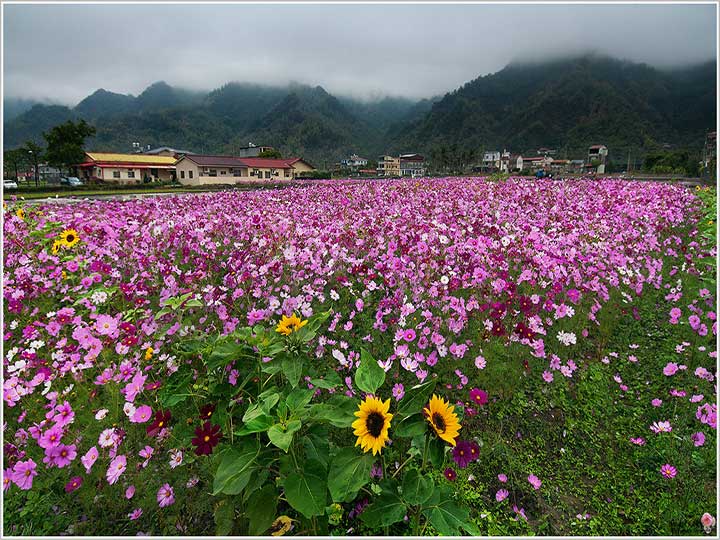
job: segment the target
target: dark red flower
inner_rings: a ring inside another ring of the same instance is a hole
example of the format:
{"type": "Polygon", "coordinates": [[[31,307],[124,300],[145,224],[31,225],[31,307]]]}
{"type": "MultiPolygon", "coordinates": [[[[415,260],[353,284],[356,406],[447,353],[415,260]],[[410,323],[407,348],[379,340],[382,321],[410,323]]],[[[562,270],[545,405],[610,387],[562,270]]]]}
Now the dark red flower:
{"type": "Polygon", "coordinates": [[[169,422],[171,418],[171,413],[167,410],[158,410],[155,414],[153,423],[146,428],[147,434],[154,437],[159,433],[162,428],[168,427],[169,422]]]}
{"type": "Polygon", "coordinates": [[[215,404],[210,404],[203,406],[200,410],[200,418],[204,420],[208,420],[211,417],[215,410],[216,406],[215,404]]]}
{"type": "Polygon", "coordinates": [[[190,441],[196,447],[194,452],[198,455],[208,455],[212,453],[213,449],[219,442],[220,437],[222,436],[220,425],[214,425],[209,422],[205,422],[202,427],[195,428],[195,434],[197,436],[190,441]]]}
{"type": "Polygon", "coordinates": [[[448,468],[445,469],[444,474],[447,480],[451,481],[455,481],[456,477],[457,479],[457,474],[454,470],[454,469],[448,467],[448,468]]]}
{"type": "Polygon", "coordinates": [[[470,390],[469,396],[472,401],[478,405],[483,405],[487,404],[488,400],[488,394],[483,390],[478,388],[474,388],[470,390]]]}
{"type": "Polygon", "coordinates": [[[161,385],[161,381],[156,381],[148,383],[144,386],[145,390],[154,390],[158,389],[161,385]]]}

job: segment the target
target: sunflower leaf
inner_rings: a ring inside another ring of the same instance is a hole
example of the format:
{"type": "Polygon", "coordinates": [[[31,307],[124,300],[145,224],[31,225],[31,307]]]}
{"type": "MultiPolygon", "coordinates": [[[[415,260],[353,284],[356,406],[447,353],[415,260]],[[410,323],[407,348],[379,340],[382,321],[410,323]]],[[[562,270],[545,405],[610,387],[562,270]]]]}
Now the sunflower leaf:
{"type": "Polygon", "coordinates": [[[370,481],[370,472],[373,462],[373,457],[369,454],[358,454],[359,450],[354,448],[343,448],[333,457],[328,478],[328,485],[333,502],[349,502],[354,499],[360,489],[370,481]]]}
{"type": "Polygon", "coordinates": [[[361,347],[361,362],[359,367],[356,371],[354,380],[357,387],[364,392],[369,394],[373,394],[385,383],[385,371],[379,365],[372,355],[365,349],[361,347]]]}
{"type": "Polygon", "coordinates": [[[435,387],[436,381],[432,380],[426,383],[414,386],[408,390],[403,398],[399,403],[398,414],[402,416],[409,416],[421,412],[424,406],[428,404],[431,395],[435,387]]]}
{"type": "Polygon", "coordinates": [[[370,505],[364,510],[360,516],[363,521],[370,527],[383,527],[391,525],[402,520],[407,512],[406,506],[397,494],[393,493],[383,493],[370,505]]]}
{"type": "Polygon", "coordinates": [[[287,501],[293,508],[308,518],[315,516],[323,515],[327,498],[327,485],[324,479],[325,475],[322,465],[312,459],[305,462],[302,467],[294,470],[292,474],[288,475],[284,482],[284,490],[287,501]]]}

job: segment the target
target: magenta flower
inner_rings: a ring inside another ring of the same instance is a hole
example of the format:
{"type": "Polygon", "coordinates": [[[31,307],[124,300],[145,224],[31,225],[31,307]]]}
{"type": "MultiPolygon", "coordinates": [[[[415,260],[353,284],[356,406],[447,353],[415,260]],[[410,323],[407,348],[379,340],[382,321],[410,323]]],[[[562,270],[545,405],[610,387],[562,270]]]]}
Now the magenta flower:
{"type": "Polygon", "coordinates": [[[392,394],[397,401],[401,401],[405,394],[404,390],[404,386],[400,383],[398,383],[394,385],[392,390],[392,394]]]}
{"type": "Polygon", "coordinates": [[[62,468],[70,464],[75,458],[77,454],[75,445],[67,445],[62,444],[46,449],[43,461],[45,463],[50,467],[55,466],[62,468]]]}
{"type": "Polygon", "coordinates": [[[406,329],[403,333],[403,338],[406,342],[410,342],[414,341],[416,337],[416,333],[414,329],[406,329]]]}
{"type": "Polygon", "coordinates": [[[651,431],[655,433],[670,432],[672,431],[672,427],[669,421],[661,421],[659,422],[654,422],[650,427],[651,431]]]}
{"type": "Polygon", "coordinates": [[[161,508],[171,505],[175,502],[174,495],[174,491],[172,487],[166,482],[163,486],[161,486],[157,493],[157,502],[161,508]]]}
{"type": "Polygon", "coordinates": [[[506,483],[507,481],[508,480],[506,475],[502,473],[497,475],[498,480],[503,483],[506,483]]]}
{"type": "Polygon", "coordinates": [[[47,449],[52,447],[57,446],[61,443],[61,439],[64,433],[62,427],[57,424],[45,431],[39,439],[37,444],[42,448],[47,449]]]}
{"type": "Polygon", "coordinates": [[[478,388],[471,389],[469,394],[470,400],[477,404],[481,406],[487,404],[488,400],[488,395],[485,391],[478,388]]]}
{"type": "Polygon", "coordinates": [[[136,520],[140,518],[142,516],[143,512],[142,508],[137,508],[127,515],[130,520],[136,520]]]}
{"type": "Polygon", "coordinates": [[[136,490],[134,485],[131,485],[126,489],[125,494],[126,499],[131,499],[134,495],[136,490]]]}
{"type": "Polygon", "coordinates": [[[65,491],[68,493],[72,492],[79,488],[82,485],[83,481],[82,477],[77,476],[72,478],[71,479],[65,486],[65,491]]]}
{"type": "Polygon", "coordinates": [[[645,445],[646,442],[644,438],[640,437],[636,437],[638,438],[630,438],[630,442],[636,445],[641,446],[645,445]]]}
{"type": "Polygon", "coordinates": [[[505,489],[501,489],[496,492],[496,493],[495,497],[497,502],[500,502],[506,499],[509,495],[509,491],[505,489]]]}
{"type": "Polygon", "coordinates": [[[88,450],[88,451],[85,455],[81,457],[81,462],[85,468],[87,473],[89,474],[91,470],[93,465],[97,459],[99,454],[95,446],[94,446],[88,450]]]}
{"type": "Polygon", "coordinates": [[[678,364],[669,361],[663,369],[663,374],[668,377],[673,375],[679,370],[678,364]]]}
{"type": "Polygon", "coordinates": [[[111,335],[116,332],[118,327],[117,320],[113,317],[104,314],[98,316],[96,320],[95,327],[96,331],[101,335],[111,335]]]}
{"type": "Polygon", "coordinates": [[[656,398],[652,400],[651,403],[654,407],[660,407],[662,404],[662,400],[658,398],[656,398]]]}
{"type": "Polygon", "coordinates": [[[677,472],[676,468],[669,464],[664,464],[660,469],[660,473],[666,478],[671,479],[675,477],[677,473],[677,472]]]}
{"type": "Polygon", "coordinates": [[[109,484],[115,484],[119,478],[123,473],[126,469],[127,464],[126,455],[121,455],[115,457],[111,462],[107,470],[106,474],[106,478],[109,484]]]}
{"type": "Polygon", "coordinates": [[[530,474],[528,477],[528,481],[532,486],[535,490],[541,489],[540,488],[542,484],[541,480],[536,476],[534,474],[530,474]]]}
{"type": "Polygon", "coordinates": [[[696,432],[691,435],[691,439],[696,447],[703,446],[705,442],[705,436],[703,432],[696,432]]]}
{"type": "Polygon", "coordinates": [[[444,474],[444,475],[448,481],[454,481],[457,477],[457,473],[451,468],[449,467],[445,469],[444,474]]]}
{"type": "Polygon", "coordinates": [[[32,488],[33,479],[37,474],[37,465],[31,458],[26,461],[16,463],[13,469],[13,481],[21,490],[28,490],[32,488]]]}

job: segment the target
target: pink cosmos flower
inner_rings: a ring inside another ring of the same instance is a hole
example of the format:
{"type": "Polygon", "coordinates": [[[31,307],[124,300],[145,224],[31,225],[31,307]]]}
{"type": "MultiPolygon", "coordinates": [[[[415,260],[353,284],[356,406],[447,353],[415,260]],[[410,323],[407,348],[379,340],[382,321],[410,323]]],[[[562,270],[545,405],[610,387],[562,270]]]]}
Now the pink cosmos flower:
{"type": "Polygon", "coordinates": [[[675,477],[677,473],[677,472],[676,468],[669,464],[664,464],[660,469],[660,473],[666,478],[671,479],[675,477]]]}
{"type": "Polygon", "coordinates": [[[145,460],[141,465],[142,469],[146,467],[154,452],[153,448],[149,446],[145,446],[144,449],[140,450],[139,455],[144,458],[145,458],[145,460]]]}
{"type": "Polygon", "coordinates": [[[638,438],[630,438],[630,442],[636,445],[641,446],[645,445],[646,442],[644,438],[640,437],[636,437],[638,438]]]}
{"type": "Polygon", "coordinates": [[[114,445],[115,441],[115,432],[114,428],[108,428],[102,431],[100,435],[98,440],[98,444],[103,448],[108,448],[114,445]]]}
{"type": "Polygon", "coordinates": [[[705,442],[705,436],[703,432],[696,432],[691,435],[691,439],[696,447],[703,446],[705,442]]]}
{"type": "Polygon", "coordinates": [[[56,446],[46,449],[43,461],[45,463],[49,466],[57,466],[58,468],[62,468],[70,464],[75,458],[77,454],[75,445],[67,445],[61,444],[56,446]]]}
{"type": "Polygon", "coordinates": [[[542,375],[543,380],[548,383],[552,382],[554,379],[554,375],[550,372],[546,370],[545,370],[542,375]]]}
{"type": "Polygon", "coordinates": [[[126,469],[127,464],[126,455],[119,455],[112,460],[110,464],[106,473],[106,478],[109,484],[111,485],[115,483],[123,473],[126,469]]]}
{"type": "Polygon", "coordinates": [[[506,483],[508,479],[506,475],[502,473],[497,475],[498,480],[503,483],[506,483]]]}
{"type": "Polygon", "coordinates": [[[485,391],[478,388],[474,388],[470,390],[469,396],[471,401],[478,405],[484,405],[488,403],[488,395],[485,391]]]}
{"type": "Polygon", "coordinates": [[[95,446],[91,447],[85,455],[81,457],[81,462],[85,468],[87,473],[89,474],[91,470],[93,465],[97,459],[99,454],[95,446]]]}
{"type": "Polygon", "coordinates": [[[16,463],[13,469],[13,474],[12,481],[22,490],[28,490],[32,488],[33,479],[37,474],[37,464],[31,459],[23,462],[21,461],[16,463]]]}
{"type": "Polygon", "coordinates": [[[64,433],[62,427],[57,424],[45,431],[39,439],[37,444],[42,448],[47,449],[58,445],[61,443],[61,439],[64,433]]]}
{"type": "Polygon", "coordinates": [[[172,487],[166,482],[163,486],[161,486],[157,493],[157,502],[161,508],[171,505],[175,502],[174,495],[174,491],[172,487]]]}
{"type": "Polygon", "coordinates": [[[130,520],[136,520],[140,518],[142,516],[143,512],[142,508],[137,508],[127,515],[130,520]]]}
{"type": "Polygon", "coordinates": [[[662,404],[662,400],[658,398],[656,398],[652,400],[651,403],[654,407],[660,407],[662,404]]]}
{"type": "Polygon", "coordinates": [[[401,401],[405,394],[404,390],[404,386],[400,383],[398,383],[394,385],[392,390],[392,394],[397,401],[401,401]]]}
{"type": "Polygon", "coordinates": [[[131,485],[126,489],[125,494],[126,499],[131,499],[134,495],[136,490],[134,485],[131,485]]]}
{"type": "Polygon", "coordinates": [[[114,334],[117,330],[117,320],[113,317],[104,314],[98,316],[95,323],[95,328],[97,332],[101,335],[110,335],[114,334]]]}
{"type": "Polygon", "coordinates": [[[148,421],[152,416],[152,410],[150,406],[146,405],[142,405],[136,409],[134,414],[130,418],[131,423],[144,423],[148,421]]]}
{"type": "Polygon", "coordinates": [[[663,374],[668,377],[674,375],[678,370],[678,364],[677,364],[673,362],[668,362],[666,366],[665,366],[663,370],[663,374]]]}
{"type": "Polygon", "coordinates": [[[542,484],[541,480],[536,476],[534,474],[530,474],[528,477],[528,481],[533,487],[536,490],[540,489],[540,488],[542,484]]]}
{"type": "Polygon", "coordinates": [[[495,497],[497,502],[500,502],[504,500],[509,496],[509,492],[505,489],[501,489],[496,492],[496,493],[495,497]]]}
{"type": "Polygon", "coordinates": [[[57,425],[62,427],[71,423],[74,421],[74,417],[75,415],[69,402],[65,401],[62,405],[59,406],[55,409],[56,413],[52,418],[52,419],[57,425]]]}
{"type": "Polygon", "coordinates": [[[672,427],[669,421],[662,421],[658,422],[654,422],[649,428],[655,433],[668,432],[672,432],[672,427]]]}
{"type": "Polygon", "coordinates": [[[403,333],[403,338],[406,342],[410,342],[414,341],[416,337],[416,333],[414,329],[406,329],[403,333]]]}
{"type": "Polygon", "coordinates": [[[701,523],[706,534],[710,534],[712,530],[716,523],[716,518],[707,512],[702,515],[701,519],[701,523]]]}

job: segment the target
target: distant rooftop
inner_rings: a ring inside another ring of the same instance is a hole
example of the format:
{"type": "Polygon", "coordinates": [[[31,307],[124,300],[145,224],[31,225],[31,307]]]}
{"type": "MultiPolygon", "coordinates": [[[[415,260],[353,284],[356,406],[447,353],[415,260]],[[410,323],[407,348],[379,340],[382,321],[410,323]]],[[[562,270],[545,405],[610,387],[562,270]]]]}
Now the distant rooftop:
{"type": "Polygon", "coordinates": [[[176,154],[193,154],[193,152],[171,148],[166,146],[156,148],[152,149],[143,152],[143,154],[148,155],[155,155],[165,151],[172,152],[176,154]]]}

